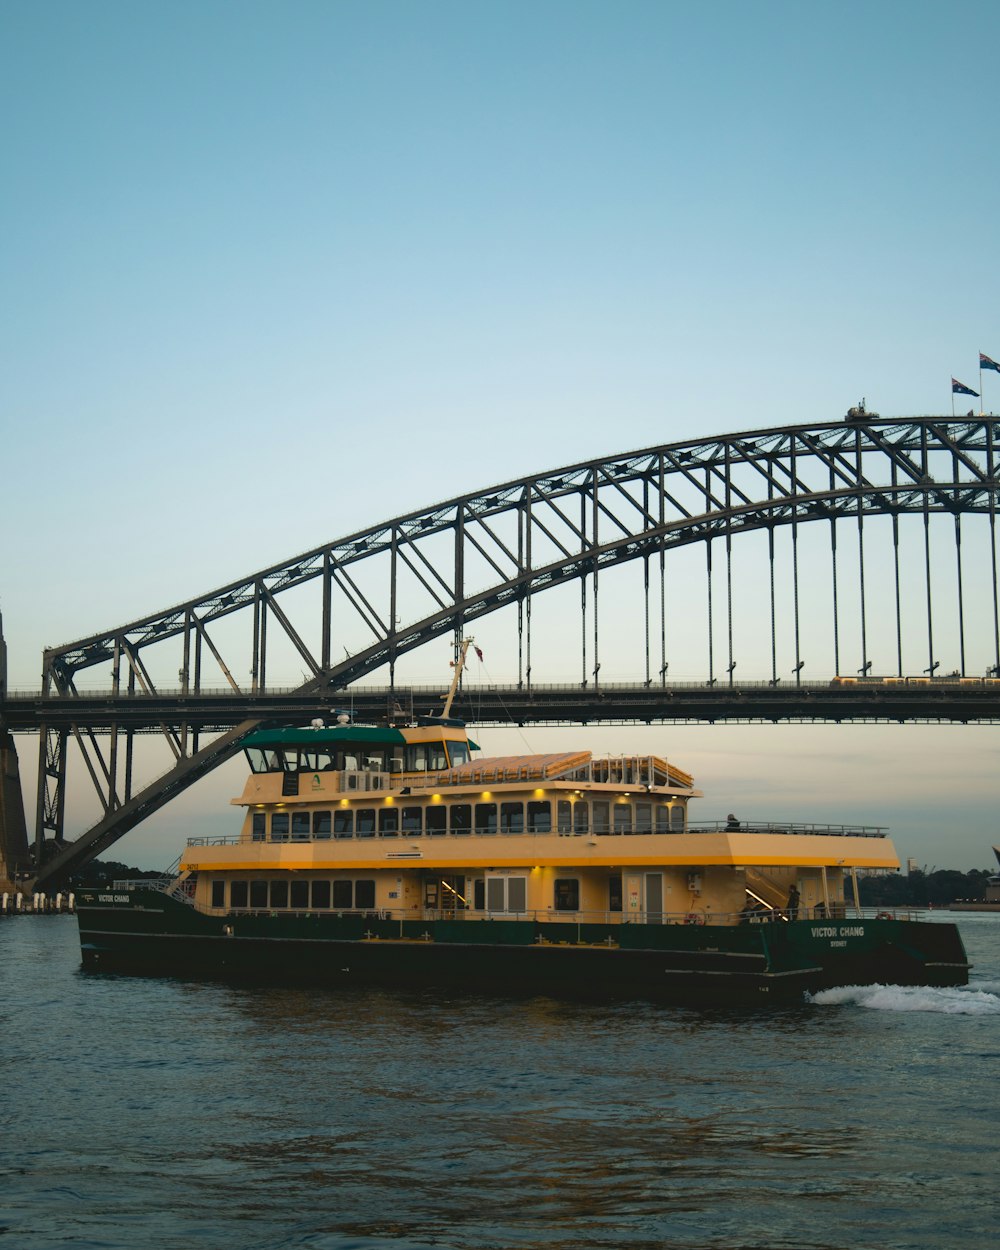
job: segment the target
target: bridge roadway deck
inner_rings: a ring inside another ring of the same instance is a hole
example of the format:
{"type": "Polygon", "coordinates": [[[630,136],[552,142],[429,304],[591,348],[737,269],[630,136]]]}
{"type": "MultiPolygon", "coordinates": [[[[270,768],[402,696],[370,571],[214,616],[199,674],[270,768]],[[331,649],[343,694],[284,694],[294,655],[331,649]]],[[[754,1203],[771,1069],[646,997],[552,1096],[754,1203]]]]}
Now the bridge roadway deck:
{"type": "MultiPolygon", "coordinates": [[[[853,684],[681,683],[648,686],[626,684],[468,687],[458,695],[453,713],[476,725],[701,722],[858,721],[1000,723],[1000,682],[942,680],[853,684]]],[[[13,733],[76,726],[100,732],[114,726],[136,732],[160,732],[166,724],[208,732],[226,730],[247,720],[302,724],[321,716],[328,724],[340,710],[361,722],[391,718],[404,721],[441,710],[441,693],[438,687],[358,687],[316,694],[293,689],[246,695],[223,689],[193,694],[176,691],[127,696],[87,691],[73,698],[10,693],[0,703],[0,723],[13,733]]]]}

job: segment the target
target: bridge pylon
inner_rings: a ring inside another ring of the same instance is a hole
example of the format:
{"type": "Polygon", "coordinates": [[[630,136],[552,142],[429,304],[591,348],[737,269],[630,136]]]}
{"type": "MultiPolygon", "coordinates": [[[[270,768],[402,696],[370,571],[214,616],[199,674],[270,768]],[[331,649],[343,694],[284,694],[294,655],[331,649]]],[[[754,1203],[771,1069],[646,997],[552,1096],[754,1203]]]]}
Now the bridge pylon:
{"type": "MultiPolygon", "coordinates": [[[[0,892],[12,888],[15,876],[28,870],[29,866],[27,834],[17,755],[13,738],[0,720],[0,892]]],[[[7,677],[6,660],[6,648],[2,628],[2,615],[0,615],[0,699],[5,698],[7,677]]]]}

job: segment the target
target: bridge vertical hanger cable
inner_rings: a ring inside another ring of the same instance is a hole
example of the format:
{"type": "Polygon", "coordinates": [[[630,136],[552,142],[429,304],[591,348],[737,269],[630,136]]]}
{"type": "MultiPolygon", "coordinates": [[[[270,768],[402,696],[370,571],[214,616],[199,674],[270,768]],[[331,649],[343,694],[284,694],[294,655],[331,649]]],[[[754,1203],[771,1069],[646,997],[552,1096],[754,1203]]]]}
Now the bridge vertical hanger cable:
{"type": "Polygon", "coordinates": [[[858,525],[859,590],[862,661],[862,673],[867,673],[869,666],[867,651],[866,587],[865,582],[865,565],[864,546],[863,501],[859,498],[857,519],[858,525]]]}
{"type": "MultiPolygon", "coordinates": [[[[321,667],[325,671],[331,667],[332,645],[332,597],[333,579],[331,553],[328,547],[323,553],[322,563],[321,612],[321,667]]],[[[393,526],[390,543],[391,592],[390,605],[390,619],[394,627],[396,618],[395,607],[397,560],[397,527],[393,526]]],[[[393,647],[390,657],[390,686],[394,686],[395,651],[393,647]]]]}
{"type": "MultiPolygon", "coordinates": [[[[857,501],[860,615],[862,662],[862,675],[867,674],[870,668],[867,652],[867,633],[864,543],[864,498],[859,494],[857,501]]],[[[856,480],[862,481],[863,469],[861,433],[858,429],[855,434],[856,452],[856,480]]]]}
{"type": "Polygon", "coordinates": [[[960,515],[956,511],[955,518],[956,565],[957,583],[960,669],[960,676],[966,676],[966,658],[962,556],[961,523],[960,515]]]}
{"type": "Polygon", "coordinates": [[[998,597],[998,569],[996,531],[996,503],[1000,466],[997,461],[994,434],[995,427],[993,422],[988,422],[986,427],[987,439],[987,474],[991,487],[989,491],[989,518],[994,631],[994,656],[995,674],[1000,677],[1000,597],[998,597]]]}
{"type": "Polygon", "coordinates": [[[599,685],[600,659],[599,632],[598,575],[599,568],[598,547],[598,480],[599,470],[596,465],[591,473],[592,505],[592,537],[593,559],[593,621],[594,681],[595,687],[599,685]]]}
{"type": "MultiPolygon", "coordinates": [[[[899,512],[893,507],[892,516],[892,530],[896,624],[897,666],[897,675],[901,677],[903,673],[902,638],[902,612],[899,544],[899,512]]],[[[890,480],[894,488],[898,486],[898,464],[893,458],[890,469],[890,480]]],[[[891,498],[896,502],[896,493],[894,489],[891,498]]]]}
{"type": "MultiPolygon", "coordinates": [[[[928,655],[928,675],[933,677],[936,666],[934,656],[931,558],[930,531],[930,495],[925,491],[923,495],[923,510],[926,599],[928,655]]],[[[924,480],[928,480],[928,451],[926,430],[922,430],[921,443],[921,469],[924,480]]]]}
{"type": "MultiPolygon", "coordinates": [[[[118,780],[118,725],[116,720],[110,727],[109,758],[110,781],[109,788],[113,793],[117,790],[118,780]]],[[[112,689],[113,697],[117,698],[120,692],[120,676],[121,638],[116,635],[113,648],[112,689]]],[[[182,694],[187,695],[187,675],[190,633],[185,629],[184,644],[184,684],[182,694]]],[[[185,722],[182,735],[182,742],[186,749],[187,737],[187,726],[185,722]]]]}
{"type": "MultiPolygon", "coordinates": [[[[644,682],[647,687],[651,684],[651,634],[650,611],[650,558],[648,548],[643,555],[644,609],[644,640],[645,662],[644,682]]],[[[643,511],[647,518],[650,514],[649,509],[649,485],[648,478],[643,477],[643,511]]]]}
{"type": "MultiPolygon", "coordinates": [[[[395,705],[397,648],[396,631],[399,622],[399,589],[397,585],[397,575],[399,568],[399,527],[394,524],[389,537],[389,628],[388,635],[390,701],[395,705]]],[[[326,567],[330,557],[329,547],[324,553],[324,568],[323,587],[324,597],[327,593],[327,586],[333,579],[333,569],[326,576],[326,567]]],[[[330,667],[330,661],[328,657],[322,666],[325,673],[330,667]]],[[[326,645],[328,630],[324,629],[323,641],[326,645]]],[[[324,598],[324,617],[326,617],[326,602],[324,598]]],[[[332,637],[330,641],[332,651],[332,637]]]]}
{"type": "MultiPolygon", "coordinates": [[[[960,500],[959,492],[956,486],[953,498],[955,529],[957,589],[958,605],[959,658],[959,670],[962,677],[966,676],[966,660],[962,554],[960,500]]],[[[960,465],[959,458],[953,448],[951,455],[952,470],[951,477],[953,482],[958,483],[960,479],[960,465]]]]}
{"type": "Polygon", "coordinates": [[[733,684],[734,663],[733,654],[733,602],[732,579],[732,487],[731,483],[732,475],[731,444],[727,439],[725,451],[726,476],[725,481],[725,505],[727,514],[726,531],[726,548],[727,620],[728,650],[728,671],[729,685],[733,684]]]}
{"type": "MultiPolygon", "coordinates": [[[[832,511],[830,517],[832,593],[833,623],[834,655],[834,668],[835,674],[840,674],[839,619],[838,573],[837,562],[837,519],[836,512],[832,511]]],[[[832,459],[829,464],[829,488],[832,493],[834,489],[836,480],[832,459]]]]}
{"type": "Polygon", "coordinates": [[[776,659],[776,616],[775,593],[775,553],[774,528],[770,525],[768,533],[769,575],[770,601],[771,647],[771,676],[772,684],[777,682],[776,659]]]}
{"type": "Polygon", "coordinates": [[[714,665],[714,635],[713,612],[713,585],[712,550],[712,538],[710,534],[706,540],[706,568],[707,590],[708,636],[708,654],[709,684],[713,686],[715,682],[714,665]]]}
{"type": "MultiPolygon", "coordinates": [[[[661,538],[659,550],[660,588],[660,646],[661,650],[660,665],[661,685],[666,685],[668,666],[666,644],[666,589],[665,566],[665,546],[661,538]]],[[[665,498],[664,457],[661,452],[658,458],[659,470],[659,512],[658,516],[661,532],[665,522],[665,498]]]]}
{"type": "MultiPolygon", "coordinates": [[[[797,506],[793,504],[792,541],[793,573],[793,610],[795,665],[796,685],[801,684],[800,625],[799,614],[799,572],[797,543],[798,535],[798,511],[797,506]]],[[[791,475],[793,481],[797,480],[797,470],[796,459],[797,443],[793,440],[790,453],[791,475]]]]}
{"type": "MultiPolygon", "coordinates": [[[[582,686],[587,686],[587,576],[585,571],[580,580],[580,662],[581,666],[580,681],[582,686]]],[[[581,486],[580,493],[580,565],[582,569],[586,567],[583,558],[587,543],[587,493],[581,486]]]]}

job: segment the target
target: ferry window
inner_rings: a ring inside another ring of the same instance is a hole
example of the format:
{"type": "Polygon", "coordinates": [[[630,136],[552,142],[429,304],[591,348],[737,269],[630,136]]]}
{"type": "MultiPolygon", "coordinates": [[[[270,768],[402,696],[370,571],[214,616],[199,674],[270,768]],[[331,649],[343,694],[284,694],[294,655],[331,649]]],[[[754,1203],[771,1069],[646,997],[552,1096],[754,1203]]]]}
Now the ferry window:
{"type": "Polygon", "coordinates": [[[353,909],[353,881],[347,880],[334,880],[333,885],[333,909],[353,909]]]}
{"type": "Polygon", "coordinates": [[[345,754],[343,758],[343,769],[349,771],[358,771],[358,756],[351,754],[345,754]]]}
{"type": "Polygon", "coordinates": [[[211,906],[214,908],[223,908],[225,905],[225,880],[213,880],[211,884],[211,906]]]}
{"type": "Polygon", "coordinates": [[[328,809],[324,811],[314,811],[312,814],[312,832],[314,837],[319,838],[329,838],[331,833],[331,813],[328,809]]]}
{"type": "Polygon", "coordinates": [[[589,832],[590,827],[588,803],[584,800],[580,799],[573,804],[573,831],[578,834],[589,832]]]}
{"type": "Polygon", "coordinates": [[[249,902],[250,908],[266,908],[268,905],[268,882],[265,880],[250,880],[249,902]]]}
{"type": "Polygon", "coordinates": [[[456,804],[450,808],[450,829],[453,834],[467,835],[471,833],[472,809],[471,804],[456,804]]]}
{"type": "Polygon", "coordinates": [[[447,808],[442,804],[430,806],[426,809],[426,832],[430,835],[438,836],[444,834],[446,830],[447,808]]]}
{"type": "Polygon", "coordinates": [[[485,910],[485,879],[481,878],[475,878],[473,886],[473,905],[475,910],[480,911],[485,910]]]}
{"type": "Polygon", "coordinates": [[[378,822],[380,836],[388,836],[393,837],[398,836],[399,824],[399,810],[395,807],[386,807],[379,810],[378,822]]]}
{"type": "Polygon", "coordinates": [[[622,912],[622,879],[621,875],[611,875],[608,881],[608,908],[610,912],[622,912]]]}
{"type": "Polygon", "coordinates": [[[556,911],[579,911],[579,879],[554,879],[554,905],[556,911]]]}
{"type": "Polygon", "coordinates": [[[263,751],[258,748],[247,748],[246,754],[251,772],[256,773],[261,773],[265,771],[265,756],[263,751]]]}
{"type": "Polygon", "coordinates": [[[455,767],[468,761],[469,757],[469,753],[467,743],[463,742],[449,742],[447,746],[449,759],[452,767],[455,767]]]}
{"type": "Polygon", "coordinates": [[[334,810],[333,817],[333,826],[335,838],[350,838],[354,836],[354,814],[352,810],[347,808],[339,808],[334,810]]]}
{"type": "Polygon", "coordinates": [[[355,883],[355,904],[358,909],[371,909],[375,907],[375,880],[357,880],[355,883]]]}
{"type": "Polygon", "coordinates": [[[289,829],[289,814],[274,812],[271,817],[271,841],[284,841],[288,839],[289,829]]]}
{"type": "Polygon", "coordinates": [[[291,830],[293,839],[298,840],[308,840],[310,833],[310,812],[293,812],[291,819],[291,830]]]}
{"type": "Polygon", "coordinates": [[[657,832],[668,832],[670,825],[670,809],[668,805],[658,804],[655,808],[655,824],[657,832]]]}
{"type": "Polygon", "coordinates": [[[305,880],[295,879],[290,882],[289,889],[289,903],[292,908],[299,909],[307,908],[309,905],[309,882],[305,880]]]}
{"type": "Polygon", "coordinates": [[[230,906],[235,909],[238,908],[244,908],[248,906],[248,883],[245,881],[233,881],[230,885],[230,906]]]}
{"type": "Polygon", "coordinates": [[[596,834],[610,832],[610,806],[608,801],[602,800],[592,802],[592,831],[596,834]]]}
{"type": "Polygon", "coordinates": [[[272,880],[270,883],[270,906],[273,908],[286,908],[288,905],[288,879],[281,880],[272,880]]]}
{"type": "Polygon", "coordinates": [[[252,841],[262,841],[266,839],[266,812],[253,812],[251,820],[252,841]]]}
{"type": "Polygon", "coordinates": [[[331,898],[330,880],[314,880],[310,882],[311,892],[311,906],[315,909],[329,909],[331,898]]]}
{"type": "Polygon", "coordinates": [[[413,836],[420,836],[422,833],[422,807],[404,807],[402,810],[402,828],[404,833],[413,836]]]}
{"type": "Polygon", "coordinates": [[[475,806],[475,826],[477,834],[495,834],[497,830],[497,803],[482,803],[475,806]]]}
{"type": "Polygon", "coordinates": [[[632,829],[632,816],[631,805],[627,803],[614,803],[614,833],[619,834],[630,833],[632,829]]]}
{"type": "Polygon", "coordinates": [[[486,909],[491,912],[497,912],[506,910],[506,897],[505,880],[501,878],[486,878],[486,909]]]}
{"type": "Polygon", "coordinates": [[[677,803],[671,809],[671,827],[674,831],[683,832],[685,825],[685,808],[683,803],[677,803]]]}
{"type": "Polygon", "coordinates": [[[652,805],[649,803],[637,803],[635,806],[635,832],[640,833],[650,833],[652,830],[652,805]]]}
{"type": "Polygon", "coordinates": [[[568,833],[572,832],[572,803],[568,800],[557,800],[557,829],[559,833],[568,833]]]}
{"type": "Polygon", "coordinates": [[[427,765],[429,770],[443,770],[448,768],[448,759],[446,750],[443,742],[426,744],[427,758],[427,765]]]}
{"type": "Polygon", "coordinates": [[[375,808],[359,808],[356,814],[356,833],[357,837],[370,837],[374,836],[376,823],[375,818],[375,808]]]}
{"type": "Polygon", "coordinates": [[[279,772],[284,770],[284,764],[282,752],[273,750],[265,753],[264,764],[264,771],[269,772],[279,772]]]}
{"type": "Polygon", "coordinates": [[[406,747],[405,765],[406,771],[427,771],[427,760],[426,749],[424,745],[420,744],[406,747]]]}
{"type": "Polygon", "coordinates": [[[500,832],[505,833],[524,833],[524,817],[523,804],[519,802],[505,802],[500,805],[500,832]]]}
{"type": "Polygon", "coordinates": [[[552,828],[551,815],[551,807],[549,801],[529,801],[527,805],[528,827],[529,832],[541,833],[550,832],[552,828]]]}

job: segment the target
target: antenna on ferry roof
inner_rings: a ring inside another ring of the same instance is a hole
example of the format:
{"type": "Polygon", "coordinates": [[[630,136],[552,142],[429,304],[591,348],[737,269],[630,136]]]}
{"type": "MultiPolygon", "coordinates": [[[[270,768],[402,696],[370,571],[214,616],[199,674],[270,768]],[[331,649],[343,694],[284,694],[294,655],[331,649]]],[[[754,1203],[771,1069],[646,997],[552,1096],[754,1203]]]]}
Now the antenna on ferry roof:
{"type": "Polygon", "coordinates": [[[453,665],[454,670],[450,688],[445,698],[445,704],[441,714],[441,719],[447,719],[450,715],[452,706],[464,666],[468,648],[475,642],[471,636],[460,641],[458,655],[453,665]]]}

